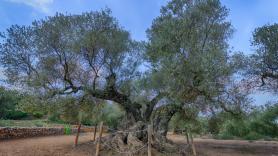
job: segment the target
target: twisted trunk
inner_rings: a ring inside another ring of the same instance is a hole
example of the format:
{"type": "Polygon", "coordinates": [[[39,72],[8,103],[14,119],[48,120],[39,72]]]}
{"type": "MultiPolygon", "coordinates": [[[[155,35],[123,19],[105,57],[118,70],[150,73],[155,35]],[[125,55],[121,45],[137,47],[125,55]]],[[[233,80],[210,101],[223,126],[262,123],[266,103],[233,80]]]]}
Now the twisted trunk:
{"type": "Polygon", "coordinates": [[[154,130],[153,137],[153,147],[159,151],[175,152],[178,151],[178,147],[174,145],[173,144],[171,141],[166,138],[168,130],[168,126],[170,121],[173,116],[181,107],[176,105],[166,105],[168,106],[161,107],[154,112],[153,117],[153,132],[154,130]]]}
{"type": "MultiPolygon", "coordinates": [[[[132,124],[129,123],[129,127],[128,128],[121,125],[121,129],[126,132],[119,131],[111,132],[111,135],[106,140],[106,148],[111,149],[112,151],[116,149],[124,151],[129,151],[133,152],[138,153],[146,152],[146,150],[138,150],[142,148],[145,148],[147,144],[148,138],[147,127],[151,122],[153,127],[152,138],[152,147],[159,151],[170,153],[175,153],[179,151],[179,147],[178,147],[168,140],[167,140],[166,136],[168,131],[168,126],[169,122],[174,114],[181,108],[175,105],[166,105],[154,110],[152,114],[148,120],[150,122],[140,121],[136,121],[132,124]]],[[[128,120],[123,120],[124,123],[130,121],[130,118],[125,118],[128,120]]],[[[142,153],[145,154],[147,153],[142,153]]]]}
{"type": "Polygon", "coordinates": [[[148,124],[152,123],[153,128],[153,132],[152,136],[153,138],[152,147],[160,151],[177,151],[177,148],[171,144],[171,143],[166,137],[168,130],[168,125],[173,115],[181,108],[174,104],[165,105],[155,109],[155,106],[166,94],[160,93],[154,98],[146,104],[147,107],[144,113],[141,112],[141,104],[131,101],[128,96],[119,92],[113,87],[108,87],[104,90],[99,90],[95,89],[91,90],[90,89],[86,90],[93,96],[105,100],[110,100],[118,103],[125,110],[126,114],[125,118],[120,125],[119,129],[123,131],[130,131],[128,132],[115,133],[107,138],[107,139],[111,140],[109,142],[108,148],[119,149],[131,149],[135,150],[141,147],[147,143],[147,133],[146,129],[148,124]]]}

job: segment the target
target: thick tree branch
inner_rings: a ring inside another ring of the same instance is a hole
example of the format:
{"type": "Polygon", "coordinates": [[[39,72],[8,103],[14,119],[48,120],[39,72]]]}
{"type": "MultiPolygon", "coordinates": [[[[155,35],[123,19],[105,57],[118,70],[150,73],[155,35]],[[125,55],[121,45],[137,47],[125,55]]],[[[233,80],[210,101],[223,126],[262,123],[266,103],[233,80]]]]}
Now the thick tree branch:
{"type": "Polygon", "coordinates": [[[145,112],[144,117],[146,121],[150,119],[150,115],[151,116],[155,106],[159,101],[167,95],[167,94],[163,92],[159,92],[157,96],[152,99],[151,101],[146,104],[147,107],[145,112]]]}
{"type": "Polygon", "coordinates": [[[96,89],[95,90],[89,89],[84,89],[88,91],[91,96],[105,100],[108,100],[116,102],[124,108],[127,113],[131,113],[134,117],[136,121],[142,121],[142,117],[140,111],[141,105],[135,102],[132,102],[127,95],[120,93],[113,88],[109,88],[111,89],[100,90],[96,89]]]}
{"type": "Polygon", "coordinates": [[[260,87],[267,85],[266,84],[265,79],[269,78],[278,80],[278,74],[275,74],[271,72],[265,72],[263,73],[262,73],[260,77],[261,83],[260,87]]]}

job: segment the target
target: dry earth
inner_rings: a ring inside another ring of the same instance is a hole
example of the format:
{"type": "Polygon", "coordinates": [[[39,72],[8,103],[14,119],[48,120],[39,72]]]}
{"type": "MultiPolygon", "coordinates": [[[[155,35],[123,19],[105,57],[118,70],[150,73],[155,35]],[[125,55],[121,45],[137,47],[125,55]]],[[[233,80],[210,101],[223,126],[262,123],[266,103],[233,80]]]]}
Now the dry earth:
{"type": "MultiPolygon", "coordinates": [[[[196,146],[197,154],[201,156],[278,156],[278,142],[272,141],[255,141],[249,142],[251,141],[235,140],[225,140],[205,139],[201,139],[197,138],[195,139],[194,139],[196,146]]],[[[173,135],[169,135],[169,138],[173,140],[178,143],[185,143],[185,139],[183,136],[173,135]]]]}
{"type": "MultiPolygon", "coordinates": [[[[75,136],[54,136],[31,138],[22,139],[8,140],[0,141],[0,156],[90,156],[94,155],[95,149],[95,145],[91,142],[92,138],[92,133],[88,133],[80,136],[79,143],[79,147],[73,147],[73,144],[75,136]]],[[[195,142],[198,156],[278,156],[278,142],[262,141],[257,141],[253,142],[233,140],[224,140],[202,139],[195,139],[195,142]]],[[[167,136],[174,141],[180,144],[185,144],[185,140],[184,136],[172,135],[167,136]]],[[[102,151],[101,155],[105,156],[110,155],[116,156],[117,155],[125,155],[123,154],[117,154],[115,153],[102,151]]],[[[171,156],[174,154],[165,154],[171,156]]],[[[157,156],[159,155],[153,154],[157,156]]]]}

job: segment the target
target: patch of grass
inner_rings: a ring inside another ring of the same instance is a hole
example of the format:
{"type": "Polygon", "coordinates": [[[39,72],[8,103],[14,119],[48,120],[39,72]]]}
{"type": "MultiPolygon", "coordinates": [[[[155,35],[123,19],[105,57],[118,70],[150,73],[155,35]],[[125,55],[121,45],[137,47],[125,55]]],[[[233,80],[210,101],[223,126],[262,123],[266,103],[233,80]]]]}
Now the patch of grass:
{"type": "Polygon", "coordinates": [[[0,120],[0,127],[64,127],[65,124],[50,122],[49,121],[44,119],[45,120],[0,120]]]}
{"type": "Polygon", "coordinates": [[[231,135],[224,133],[222,134],[220,134],[213,137],[214,139],[223,140],[231,140],[235,139],[235,137],[231,135]]]}

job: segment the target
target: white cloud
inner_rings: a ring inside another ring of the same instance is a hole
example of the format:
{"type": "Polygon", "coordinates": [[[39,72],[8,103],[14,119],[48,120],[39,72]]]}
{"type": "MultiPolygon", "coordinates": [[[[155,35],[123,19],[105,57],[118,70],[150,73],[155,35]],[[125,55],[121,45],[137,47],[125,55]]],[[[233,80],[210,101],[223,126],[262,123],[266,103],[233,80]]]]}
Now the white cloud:
{"type": "Polygon", "coordinates": [[[41,12],[48,14],[50,13],[50,8],[49,8],[51,4],[52,4],[54,0],[5,0],[7,1],[15,3],[19,3],[27,5],[32,7],[39,11],[43,11],[41,12]]]}

